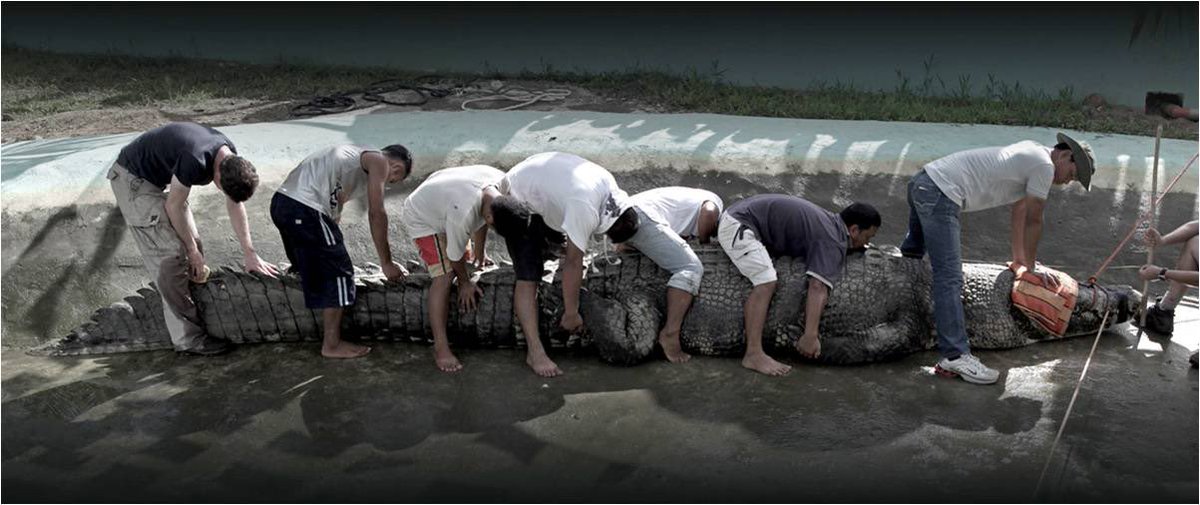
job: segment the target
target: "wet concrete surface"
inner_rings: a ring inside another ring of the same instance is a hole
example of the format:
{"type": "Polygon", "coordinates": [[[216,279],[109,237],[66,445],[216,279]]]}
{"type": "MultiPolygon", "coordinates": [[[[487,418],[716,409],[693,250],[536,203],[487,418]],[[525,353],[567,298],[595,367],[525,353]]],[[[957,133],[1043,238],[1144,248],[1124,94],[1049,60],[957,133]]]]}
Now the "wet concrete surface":
{"type": "MultiPolygon", "coordinates": [[[[737,359],[699,358],[680,366],[658,361],[626,369],[605,365],[592,356],[559,352],[555,357],[568,374],[555,380],[537,378],[524,367],[521,351],[462,349],[466,371],[448,376],[435,369],[426,346],[382,343],[365,359],[339,363],[319,358],[314,344],[247,346],[217,358],[192,358],[157,352],[76,359],[34,358],[14,349],[3,350],[3,501],[437,501],[702,501],[953,501],[957,502],[1030,501],[1093,339],[1080,338],[1007,351],[979,353],[986,363],[1005,370],[998,385],[983,387],[931,375],[935,352],[870,366],[837,367],[800,364],[787,378],[769,378],[741,369],[737,359]]],[[[1200,335],[1200,310],[1181,306],[1175,341],[1137,339],[1128,326],[1103,335],[1037,501],[1194,502],[1197,496],[1197,372],[1186,362],[1200,335]]]]}

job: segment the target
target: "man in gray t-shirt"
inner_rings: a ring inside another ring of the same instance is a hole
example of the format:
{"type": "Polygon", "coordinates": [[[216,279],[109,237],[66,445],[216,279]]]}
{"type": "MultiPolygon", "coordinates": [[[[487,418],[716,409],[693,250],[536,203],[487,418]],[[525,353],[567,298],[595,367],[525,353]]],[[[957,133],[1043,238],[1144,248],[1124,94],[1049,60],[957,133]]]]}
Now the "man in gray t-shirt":
{"type": "Polygon", "coordinates": [[[803,356],[815,358],[820,354],[819,320],[830,291],[839,280],[848,248],[860,248],[866,245],[878,230],[881,220],[879,213],[869,204],[855,203],[835,214],[801,198],[788,195],[768,194],[750,197],[731,205],[721,219],[718,228],[718,241],[738,270],[750,280],[753,287],[744,307],[746,350],[742,363],[744,367],[769,375],[784,375],[791,367],[778,362],[766,354],[762,347],[762,335],[768,308],[776,287],[776,275],[772,258],[785,256],[803,259],[807,267],[808,285],[804,334],[797,344],[797,349],[803,356]]]}
{"type": "Polygon", "coordinates": [[[1043,208],[1052,184],[1065,184],[1077,179],[1088,190],[1094,169],[1094,158],[1090,147],[1059,132],[1058,143],[1052,149],[1028,140],[1006,146],[975,149],[955,153],[929,163],[913,177],[908,186],[908,200],[910,207],[909,230],[900,250],[907,256],[921,258],[928,251],[932,270],[932,291],[939,350],[943,358],[934,369],[941,375],[961,377],[972,384],[990,384],[996,382],[1000,373],[985,366],[969,352],[961,295],[963,286],[959,213],[1011,204],[1012,270],[1025,268],[1042,277],[1044,283],[1052,287],[1057,284],[1057,278],[1036,271],[1036,252],[1042,229],[1043,208]]]}

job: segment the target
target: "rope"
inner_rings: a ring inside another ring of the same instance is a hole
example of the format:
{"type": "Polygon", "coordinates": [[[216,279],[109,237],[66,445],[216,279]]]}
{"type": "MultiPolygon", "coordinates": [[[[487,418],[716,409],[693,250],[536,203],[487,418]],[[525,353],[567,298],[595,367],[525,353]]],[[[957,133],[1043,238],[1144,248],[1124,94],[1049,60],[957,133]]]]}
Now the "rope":
{"type": "MultiPolygon", "coordinates": [[[[440,98],[467,93],[492,92],[473,85],[474,81],[455,82],[448,85],[433,84],[447,80],[438,75],[427,75],[412,80],[400,79],[386,79],[372,83],[364,88],[347,90],[328,95],[318,95],[305,103],[294,106],[290,112],[293,117],[303,117],[346,112],[379,104],[402,106],[418,106],[427,103],[430,98],[440,98]],[[394,98],[388,95],[399,92],[409,95],[403,98],[394,98]]],[[[505,111],[518,109],[539,102],[560,101],[571,95],[570,89],[550,88],[542,90],[530,90],[518,87],[511,87],[490,95],[467,100],[462,103],[462,110],[486,110],[505,111]],[[520,103],[496,109],[480,109],[468,107],[468,103],[499,100],[514,101],[520,103]]]]}
{"type": "Polygon", "coordinates": [[[497,111],[506,111],[518,109],[542,101],[560,101],[571,95],[571,90],[559,88],[549,88],[539,91],[532,91],[517,87],[512,87],[493,95],[471,99],[463,102],[461,106],[463,111],[478,111],[482,110],[497,111]],[[501,101],[499,100],[521,102],[515,105],[494,109],[481,109],[468,107],[469,103],[488,101],[501,101]]]}
{"type": "MultiPolygon", "coordinates": [[[[1133,236],[1141,224],[1151,217],[1149,214],[1142,214],[1134,224],[1129,232],[1098,269],[1088,280],[1089,283],[1095,283],[1098,278],[1106,269],[1133,236]]],[[[1152,204],[1152,208],[1157,208],[1165,197],[1175,185],[1190,168],[1197,159],[1198,154],[1193,156],[1176,177],[1166,186],[1161,194],[1159,194],[1152,204]]]]}
{"type": "Polygon", "coordinates": [[[1106,310],[1101,322],[1100,328],[1097,333],[1087,359],[1082,370],[1081,375],[1072,395],[1062,422],[1055,437],[1049,454],[1040,476],[1033,498],[1036,500],[1058,444],[1063,434],[1071,413],[1088,370],[1098,344],[1100,337],[1104,333],[1106,323],[1110,312],[1106,310]]]}

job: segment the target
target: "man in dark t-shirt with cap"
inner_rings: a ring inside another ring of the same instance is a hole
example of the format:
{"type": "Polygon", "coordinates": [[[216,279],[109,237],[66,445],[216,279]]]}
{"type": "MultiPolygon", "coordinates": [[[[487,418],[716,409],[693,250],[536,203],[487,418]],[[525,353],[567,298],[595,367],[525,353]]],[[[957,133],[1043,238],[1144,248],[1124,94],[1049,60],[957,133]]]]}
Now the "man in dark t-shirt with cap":
{"type": "Polygon", "coordinates": [[[273,276],[278,273],[275,266],[262,260],[256,253],[251,240],[243,202],[252,196],[258,184],[258,178],[254,165],[238,155],[233,143],[217,130],[194,123],[177,122],[147,131],[123,148],[107,174],[117,203],[143,258],[148,272],[155,281],[163,299],[165,322],[176,351],[201,355],[219,354],[229,349],[227,342],[208,336],[190,295],[189,282],[205,282],[208,269],[191,211],[187,203],[192,186],[214,183],[226,196],[226,207],[236,236],[243,250],[245,270],[273,276]]]}
{"type": "Polygon", "coordinates": [[[797,344],[797,350],[806,357],[814,358],[820,355],[819,320],[830,291],[839,280],[848,248],[860,248],[866,245],[876,233],[881,223],[880,215],[872,206],[861,203],[850,204],[837,215],[799,197],[777,194],[763,194],[744,199],[730,206],[721,219],[718,228],[718,241],[739,271],[751,281],[753,288],[744,307],[746,350],[742,363],[744,367],[769,375],[782,375],[790,371],[790,367],[775,360],[766,354],[762,346],[762,335],[769,306],[777,284],[772,258],[784,256],[802,259],[807,267],[808,284],[804,334],[797,344]]]}

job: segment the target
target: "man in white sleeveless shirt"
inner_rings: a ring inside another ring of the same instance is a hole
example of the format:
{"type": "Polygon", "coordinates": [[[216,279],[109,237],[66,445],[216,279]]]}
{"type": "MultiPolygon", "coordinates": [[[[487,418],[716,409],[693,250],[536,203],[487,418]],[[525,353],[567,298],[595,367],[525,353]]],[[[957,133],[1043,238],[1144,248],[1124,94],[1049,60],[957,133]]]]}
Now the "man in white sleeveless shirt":
{"type": "Polygon", "coordinates": [[[1042,231],[1043,211],[1051,186],[1077,180],[1088,190],[1094,170],[1094,157],[1090,147],[1059,132],[1058,143],[1052,149],[1028,140],[1006,146],[975,149],[955,153],[929,163],[911,179],[908,185],[908,200],[910,208],[909,229],[900,251],[907,256],[920,258],[929,253],[933,276],[932,289],[939,352],[942,358],[934,369],[942,376],[960,377],[973,384],[990,384],[997,381],[999,373],[983,364],[971,354],[966,333],[962,304],[961,235],[959,216],[961,212],[970,212],[1011,204],[1011,268],[1015,271],[1022,267],[1042,277],[1049,287],[1057,284],[1057,278],[1037,271],[1036,254],[1042,231]]]}
{"type": "Polygon", "coordinates": [[[386,184],[400,182],[412,172],[412,159],[408,149],[398,144],[378,150],[352,145],[333,146],[314,153],[304,160],[291,172],[272,199],[271,216],[280,233],[287,257],[300,276],[307,308],[323,310],[323,336],[322,355],[328,358],[356,358],[368,353],[371,348],[341,340],[341,323],[345,308],[355,303],[353,268],[339,225],[342,207],[347,201],[366,195],[371,234],[384,274],[388,280],[397,280],[407,273],[392,257],[387,234],[387,216],[383,203],[386,184]]]}
{"type": "Polygon", "coordinates": [[[433,173],[410,194],[404,203],[402,218],[433,280],[428,295],[428,315],[434,338],[435,365],[444,372],[455,372],[462,369],[462,364],[450,350],[447,335],[448,302],[451,283],[457,277],[459,305],[463,311],[474,310],[478,295],[482,293],[472,280],[466,264],[473,261],[475,268],[482,268],[488,261],[485,250],[488,229],[486,215],[490,214],[491,200],[501,195],[495,186],[504,178],[504,172],[485,164],[441,169],[433,173]]]}

